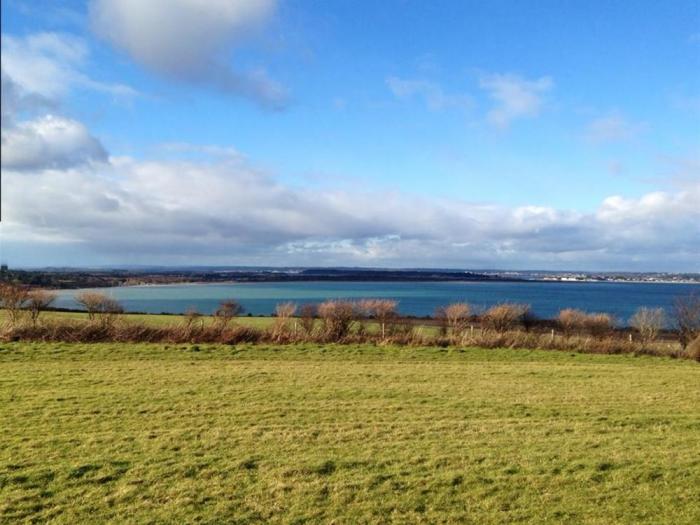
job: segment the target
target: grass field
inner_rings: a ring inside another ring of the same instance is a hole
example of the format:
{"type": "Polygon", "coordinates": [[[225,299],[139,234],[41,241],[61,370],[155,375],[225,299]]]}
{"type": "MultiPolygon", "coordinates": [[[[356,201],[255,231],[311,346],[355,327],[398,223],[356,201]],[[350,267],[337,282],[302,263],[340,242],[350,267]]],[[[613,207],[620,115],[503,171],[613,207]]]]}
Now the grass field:
{"type": "MultiPolygon", "coordinates": [[[[148,325],[162,327],[180,324],[184,322],[185,316],[177,314],[148,314],[126,313],[120,315],[121,321],[128,323],[142,323],[148,325]]],[[[88,321],[88,313],[75,311],[46,311],[41,313],[41,321],[47,320],[53,322],[68,321],[88,321]]],[[[275,316],[249,316],[245,315],[234,318],[233,322],[243,326],[261,329],[272,327],[275,322],[275,316]]],[[[415,323],[416,328],[421,330],[422,334],[434,336],[438,334],[439,329],[435,324],[420,320],[415,323]]],[[[379,325],[373,321],[365,321],[365,326],[370,333],[379,331],[379,325]]],[[[9,320],[9,316],[6,310],[0,308],[0,324],[9,320]]],[[[203,316],[197,321],[206,325],[214,322],[213,316],[203,316]]],[[[320,320],[316,320],[316,326],[320,326],[320,320]]]]}
{"type": "MultiPolygon", "coordinates": [[[[128,313],[120,316],[125,322],[139,322],[156,326],[161,326],[179,323],[184,320],[184,316],[180,315],[160,314],[134,314],[128,313]]],[[[88,320],[87,314],[83,312],[48,311],[41,314],[41,319],[54,321],[69,320],[88,320]]],[[[267,317],[241,316],[234,320],[240,324],[260,328],[264,328],[272,325],[274,321],[274,317],[267,317]]],[[[0,323],[9,319],[8,315],[6,310],[0,309],[0,323]]],[[[212,316],[202,316],[201,321],[205,323],[212,323],[212,316]]]]}
{"type": "Polygon", "coordinates": [[[507,523],[511,522],[652,523],[700,523],[700,366],[693,362],[660,358],[588,355],[538,351],[334,346],[238,346],[93,345],[0,343],[0,522],[231,523],[507,523]]]}

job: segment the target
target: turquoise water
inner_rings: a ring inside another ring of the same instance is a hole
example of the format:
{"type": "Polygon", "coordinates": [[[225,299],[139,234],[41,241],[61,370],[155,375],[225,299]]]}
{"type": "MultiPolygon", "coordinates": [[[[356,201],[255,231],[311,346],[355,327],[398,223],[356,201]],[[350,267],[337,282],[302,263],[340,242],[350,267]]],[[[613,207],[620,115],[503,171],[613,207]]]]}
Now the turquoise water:
{"type": "MultiPolygon", "coordinates": [[[[699,284],[630,283],[528,282],[287,282],[276,283],[185,284],[181,285],[121,287],[101,290],[121,302],[127,311],[181,313],[192,307],[203,313],[211,313],[222,299],[231,298],[238,300],[253,315],[273,313],[276,303],[291,301],[301,304],[321,301],[327,299],[390,298],[398,301],[401,314],[419,316],[432,315],[437,307],[457,301],[467,301],[479,309],[507,301],[530,304],[536,314],[542,317],[553,317],[561,308],[571,307],[589,311],[606,312],[612,314],[622,321],[626,321],[639,306],[661,307],[671,312],[674,298],[692,293],[700,294],[699,284]]],[[[79,308],[73,300],[75,290],[61,291],[55,306],[67,308],[79,308]]]]}

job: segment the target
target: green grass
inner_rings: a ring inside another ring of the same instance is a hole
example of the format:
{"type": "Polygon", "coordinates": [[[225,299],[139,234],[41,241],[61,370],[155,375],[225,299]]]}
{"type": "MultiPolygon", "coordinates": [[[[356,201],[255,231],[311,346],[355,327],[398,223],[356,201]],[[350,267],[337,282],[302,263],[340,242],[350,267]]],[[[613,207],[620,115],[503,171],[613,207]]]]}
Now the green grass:
{"type": "MultiPolygon", "coordinates": [[[[131,322],[140,322],[156,326],[161,326],[180,323],[184,321],[184,316],[175,314],[134,314],[128,313],[120,316],[124,321],[131,322]]],[[[88,320],[87,314],[83,312],[46,311],[41,313],[41,319],[54,321],[69,320],[88,320]]],[[[240,316],[234,320],[243,325],[259,328],[264,328],[270,326],[274,321],[273,317],[240,316]]],[[[0,323],[10,320],[6,310],[0,309],[0,323]]],[[[202,316],[201,320],[205,323],[212,322],[212,316],[202,316]]]]}
{"type": "MultiPolygon", "coordinates": [[[[184,316],[176,314],[139,314],[127,313],[120,316],[124,322],[138,322],[153,326],[164,326],[178,324],[184,322],[184,316]]],[[[234,322],[244,326],[249,326],[255,328],[263,329],[273,326],[276,317],[268,316],[244,316],[235,317],[234,322]]],[[[41,320],[59,321],[66,320],[88,320],[88,313],[73,311],[69,312],[57,311],[47,311],[41,313],[41,320]]],[[[439,330],[436,325],[425,325],[418,323],[416,328],[421,330],[424,335],[437,335],[439,330]]],[[[366,321],[367,331],[374,332],[379,331],[379,325],[373,321],[366,321]]],[[[6,310],[0,308],[0,324],[9,320],[9,316],[6,310]]],[[[201,316],[200,321],[206,324],[212,323],[214,319],[210,316],[201,316]]],[[[321,322],[317,320],[317,326],[321,322]]]]}
{"type": "Polygon", "coordinates": [[[700,523],[700,365],[689,361],[627,356],[601,356],[538,351],[337,346],[238,346],[95,345],[0,343],[0,522],[231,523],[508,523],[512,522],[649,523],[700,523]]]}

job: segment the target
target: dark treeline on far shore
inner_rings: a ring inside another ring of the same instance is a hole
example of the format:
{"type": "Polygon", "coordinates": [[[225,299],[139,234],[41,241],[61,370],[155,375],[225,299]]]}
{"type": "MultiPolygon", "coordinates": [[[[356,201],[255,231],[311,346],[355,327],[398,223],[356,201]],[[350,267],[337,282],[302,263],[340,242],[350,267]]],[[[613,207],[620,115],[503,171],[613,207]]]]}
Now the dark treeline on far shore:
{"type": "Polygon", "coordinates": [[[78,294],[75,299],[87,315],[82,319],[41,317],[42,312],[49,310],[55,298],[54,292],[3,282],[0,286],[0,306],[5,310],[5,320],[0,327],[0,341],[132,342],[154,342],[178,344],[214,343],[227,344],[252,343],[356,343],[449,346],[503,347],[537,349],[570,350],[593,353],[629,353],[700,359],[700,298],[694,295],[676,298],[671,321],[674,328],[670,331],[666,312],[659,308],[639,308],[629,321],[630,328],[619,329],[613,316],[605,313],[592,313],[570,308],[562,309],[553,320],[538,319],[527,304],[501,303],[482,311],[475,311],[470,304],[462,302],[449,304],[437,309],[433,317],[426,320],[410,319],[399,315],[396,301],[385,299],[329,300],[316,304],[298,305],[290,302],[277,304],[273,321],[265,327],[252,326],[238,320],[245,311],[235,299],[224,300],[210,317],[191,309],[174,322],[157,325],[125,317],[122,305],[116,300],[102,293],[86,291],[78,294]]]}
{"type": "Polygon", "coordinates": [[[468,271],[427,270],[344,269],[340,268],[307,268],[303,269],[252,269],[230,270],[199,269],[125,270],[116,269],[112,270],[86,269],[6,270],[0,272],[0,281],[21,284],[35,287],[57,289],[72,289],[154,284],[245,282],[292,282],[315,281],[402,281],[409,282],[432,281],[501,281],[508,282],[524,280],[516,277],[486,274],[468,271]]]}
{"type": "Polygon", "coordinates": [[[383,269],[361,268],[218,268],[157,268],[103,269],[54,268],[38,269],[8,269],[4,265],[0,271],[0,282],[21,284],[33,287],[51,289],[70,289],[144,285],[189,283],[262,282],[302,282],[307,281],[384,282],[447,282],[468,281],[513,282],[536,281],[559,282],[681,282],[700,283],[700,274],[644,273],[605,273],[510,271],[482,271],[435,269],[383,269]]]}

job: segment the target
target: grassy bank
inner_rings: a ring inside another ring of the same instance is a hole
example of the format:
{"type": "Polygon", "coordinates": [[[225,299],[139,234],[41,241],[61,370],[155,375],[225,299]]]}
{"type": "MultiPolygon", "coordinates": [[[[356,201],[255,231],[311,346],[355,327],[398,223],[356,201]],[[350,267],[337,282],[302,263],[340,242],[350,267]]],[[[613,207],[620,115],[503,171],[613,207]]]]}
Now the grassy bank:
{"type": "Polygon", "coordinates": [[[284,523],[329,522],[353,523],[567,521],[591,523],[697,523],[700,519],[697,501],[700,472],[697,437],[700,432],[700,367],[694,362],[645,357],[588,355],[537,351],[298,345],[282,347],[256,346],[2,343],[0,355],[0,521],[115,522],[284,523]]]}
{"type": "MultiPolygon", "coordinates": [[[[184,316],[176,314],[148,314],[126,313],[120,316],[125,322],[142,323],[152,326],[161,327],[183,322],[184,316]]],[[[87,313],[74,311],[46,311],[41,313],[41,319],[55,322],[66,321],[87,321],[88,317],[87,313]]],[[[271,326],[274,321],[274,317],[264,317],[240,316],[235,319],[236,323],[246,326],[250,326],[256,328],[265,328],[271,326]]],[[[9,318],[7,311],[0,308],[0,323],[7,322],[9,318]]],[[[200,322],[208,324],[212,323],[212,317],[203,315],[200,322]]]]}

